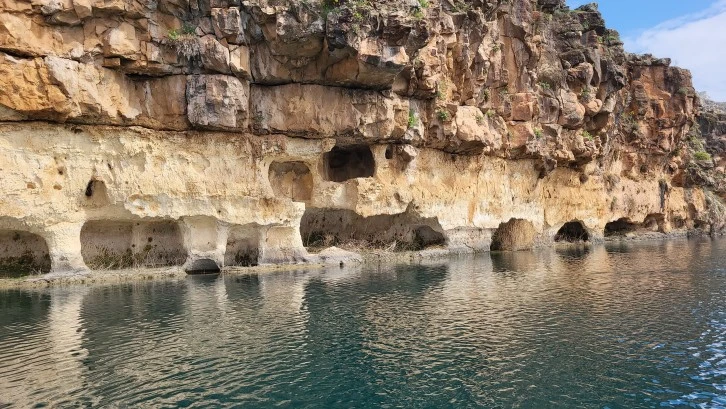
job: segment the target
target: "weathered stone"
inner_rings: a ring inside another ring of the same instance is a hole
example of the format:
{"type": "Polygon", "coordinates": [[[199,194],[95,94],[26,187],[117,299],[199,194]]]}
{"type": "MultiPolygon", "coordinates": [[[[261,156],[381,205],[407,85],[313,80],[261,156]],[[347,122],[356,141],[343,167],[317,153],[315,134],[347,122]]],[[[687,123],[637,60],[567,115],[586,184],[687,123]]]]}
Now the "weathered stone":
{"type": "Polygon", "coordinates": [[[189,122],[195,127],[211,129],[237,129],[244,130],[247,125],[248,116],[249,84],[234,77],[221,75],[192,75],[187,78],[187,96],[188,102],[187,111],[189,122]]]}
{"type": "Polygon", "coordinates": [[[140,54],[140,45],[136,35],[136,29],[131,24],[123,23],[115,28],[110,29],[106,34],[104,38],[104,56],[109,57],[119,56],[129,59],[136,59],[139,52],[140,54]]]}
{"type": "Polygon", "coordinates": [[[249,80],[251,79],[251,75],[249,55],[249,47],[241,45],[239,46],[231,46],[230,53],[230,67],[233,74],[244,79],[249,80]]]}
{"type": "Polygon", "coordinates": [[[94,243],[108,243],[121,255],[150,235],[187,271],[264,262],[345,261],[333,250],[311,258],[303,246],[303,239],[364,241],[394,247],[398,243],[456,251],[517,250],[550,243],[568,221],[597,240],[609,221],[625,218],[661,232],[685,234],[688,229],[720,231],[726,228],[726,153],[726,119],[702,115],[703,142],[694,130],[700,103],[687,71],[670,66],[670,60],[626,54],[593,5],[566,14],[564,0],[491,2],[457,13],[447,5],[415,10],[418,2],[343,2],[324,18],[318,2],[216,0],[143,2],[126,0],[0,0],[0,168],[10,173],[0,180],[0,239],[21,230],[24,243],[46,243],[53,271],[82,271],[100,251],[94,243]]]}
{"type": "Polygon", "coordinates": [[[227,47],[218,42],[212,35],[208,35],[199,39],[202,64],[205,69],[225,74],[231,72],[230,67],[230,53],[227,47]]]}
{"type": "Polygon", "coordinates": [[[375,140],[401,137],[407,128],[409,110],[407,101],[392,96],[386,97],[377,92],[357,90],[347,90],[340,88],[295,84],[274,87],[252,86],[252,99],[255,103],[252,108],[251,117],[253,128],[275,133],[279,132],[294,135],[305,135],[311,137],[326,137],[352,135],[359,135],[366,139],[375,140]],[[306,103],[311,99],[319,102],[314,105],[306,103]]]}
{"type": "Polygon", "coordinates": [[[212,25],[215,35],[219,38],[225,38],[228,42],[238,44],[243,37],[242,26],[242,20],[239,8],[235,7],[229,8],[212,8],[212,25]]]}
{"type": "Polygon", "coordinates": [[[73,6],[74,10],[79,18],[84,19],[92,16],[92,0],[73,0],[73,6]]]}

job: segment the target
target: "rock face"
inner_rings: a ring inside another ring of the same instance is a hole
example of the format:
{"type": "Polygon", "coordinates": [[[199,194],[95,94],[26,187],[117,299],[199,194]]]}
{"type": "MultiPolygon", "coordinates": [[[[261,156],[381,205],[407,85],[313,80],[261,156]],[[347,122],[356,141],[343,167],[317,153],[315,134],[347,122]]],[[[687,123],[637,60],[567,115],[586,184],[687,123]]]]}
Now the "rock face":
{"type": "Polygon", "coordinates": [[[369,1],[229,0],[162,0],[149,2],[126,0],[0,1],[0,35],[0,183],[0,262],[55,270],[181,264],[193,271],[215,266],[311,261],[305,246],[354,244],[406,250],[442,245],[452,251],[522,250],[560,240],[599,240],[612,232],[719,233],[724,229],[725,115],[708,111],[699,116],[700,102],[687,71],[670,66],[670,60],[626,54],[616,32],[608,29],[594,4],[570,11],[561,0],[369,1]]]}

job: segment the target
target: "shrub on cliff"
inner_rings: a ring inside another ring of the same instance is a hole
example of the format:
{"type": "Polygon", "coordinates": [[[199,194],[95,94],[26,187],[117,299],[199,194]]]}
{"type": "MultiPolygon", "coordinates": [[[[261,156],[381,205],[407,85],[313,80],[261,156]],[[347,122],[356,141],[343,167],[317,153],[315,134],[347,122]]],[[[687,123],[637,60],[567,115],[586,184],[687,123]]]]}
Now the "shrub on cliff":
{"type": "Polygon", "coordinates": [[[169,31],[167,35],[169,43],[174,47],[179,54],[188,59],[195,57],[200,55],[200,46],[195,32],[196,28],[192,25],[184,24],[181,29],[173,29],[169,31]]]}

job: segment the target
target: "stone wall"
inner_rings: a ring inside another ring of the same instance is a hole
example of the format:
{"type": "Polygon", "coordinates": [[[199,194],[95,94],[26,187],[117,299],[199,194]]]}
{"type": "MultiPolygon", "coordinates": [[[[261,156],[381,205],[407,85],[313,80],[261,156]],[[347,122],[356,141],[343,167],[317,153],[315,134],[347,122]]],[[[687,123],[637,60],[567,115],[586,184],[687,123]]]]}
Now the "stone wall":
{"type": "MultiPolygon", "coordinates": [[[[694,171],[693,131],[700,105],[688,72],[671,66],[669,60],[628,54],[592,4],[572,11],[559,0],[374,1],[196,0],[141,2],[129,0],[0,0],[0,167],[6,174],[0,181],[0,229],[42,237],[54,271],[184,263],[187,268],[313,261],[305,247],[312,235],[326,242],[358,242],[402,249],[442,246],[454,251],[518,250],[554,243],[567,223],[580,223],[590,241],[604,238],[607,223],[624,220],[662,234],[722,231],[725,207],[706,173],[694,171]]],[[[719,144],[707,144],[718,161],[719,144]]]]}

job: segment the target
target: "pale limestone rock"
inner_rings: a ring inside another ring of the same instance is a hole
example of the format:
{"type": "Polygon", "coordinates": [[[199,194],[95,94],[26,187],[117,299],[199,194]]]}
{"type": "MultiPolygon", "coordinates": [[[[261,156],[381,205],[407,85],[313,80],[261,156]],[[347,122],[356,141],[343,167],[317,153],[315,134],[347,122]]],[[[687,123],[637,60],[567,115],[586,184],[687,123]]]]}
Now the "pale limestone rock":
{"type": "Polygon", "coordinates": [[[587,115],[594,115],[600,112],[603,107],[603,103],[601,100],[594,98],[590,98],[584,105],[587,115]]]}
{"type": "Polygon", "coordinates": [[[183,129],[187,127],[185,116],[186,105],[185,98],[185,76],[171,76],[134,82],[119,72],[57,57],[31,60],[19,60],[0,53],[0,75],[0,85],[4,80],[18,84],[28,84],[26,88],[18,88],[11,92],[12,87],[0,87],[0,104],[17,115],[50,119],[64,120],[73,119],[84,123],[135,124],[156,128],[183,129]],[[32,83],[25,80],[34,78],[32,83]]]}
{"type": "Polygon", "coordinates": [[[92,0],[73,0],[73,7],[79,19],[84,19],[92,16],[92,0]]]}
{"type": "Polygon", "coordinates": [[[211,12],[212,20],[212,26],[215,35],[219,38],[223,38],[231,43],[238,44],[242,38],[243,34],[242,29],[242,20],[239,8],[235,7],[229,8],[212,8],[211,12]]]}
{"type": "Polygon", "coordinates": [[[251,80],[249,49],[247,46],[241,45],[239,46],[230,46],[230,67],[233,74],[246,80],[251,80]]]}
{"type": "MultiPolygon", "coordinates": [[[[685,142],[698,104],[687,72],[668,66],[668,61],[625,55],[620,48],[598,43],[594,31],[565,45],[548,33],[568,32],[559,18],[530,21],[534,13],[529,2],[497,2],[495,21],[482,17],[477,6],[465,14],[429,9],[423,19],[414,19],[395,2],[376,2],[375,14],[356,13],[350,1],[323,21],[313,2],[304,6],[287,2],[225,0],[151,3],[126,0],[35,0],[31,2],[0,1],[0,64],[0,121],[28,121],[0,124],[0,168],[11,172],[0,181],[0,240],[16,230],[37,236],[20,241],[30,246],[44,239],[54,271],[83,269],[99,242],[123,253],[150,233],[169,254],[180,254],[190,271],[200,264],[219,267],[249,262],[269,263],[310,261],[303,247],[302,232],[311,233],[311,214],[334,215],[330,220],[348,223],[340,234],[440,246],[452,251],[488,250],[493,240],[512,250],[550,243],[563,223],[579,219],[594,239],[601,238],[606,222],[623,218],[659,231],[681,233],[697,225],[723,229],[726,211],[718,197],[693,186],[685,142]],[[193,54],[183,58],[169,31],[184,26],[178,15],[197,14],[193,54]],[[583,139],[585,128],[596,138],[583,139]],[[53,125],[36,121],[67,122],[53,125]]],[[[329,235],[342,228],[331,221],[329,235]]]]}
{"type": "Polygon", "coordinates": [[[580,127],[583,123],[585,117],[586,109],[580,104],[577,96],[574,92],[560,89],[559,96],[562,108],[562,112],[560,116],[559,124],[570,129],[580,127]]]}
{"type": "Polygon", "coordinates": [[[140,45],[136,35],[136,29],[130,23],[121,23],[118,27],[110,29],[105,35],[104,40],[104,56],[117,56],[132,59],[137,58],[137,54],[140,53],[140,45]]]}
{"type": "Polygon", "coordinates": [[[83,53],[84,36],[83,27],[73,26],[46,26],[38,24],[35,20],[17,14],[9,13],[0,10],[0,44],[4,50],[23,55],[42,56],[51,54],[68,57],[73,56],[77,58],[83,53]]]}
{"type": "Polygon", "coordinates": [[[230,53],[227,47],[218,42],[212,35],[208,35],[199,39],[202,64],[207,70],[214,71],[225,74],[226,73],[230,73],[230,53]]]}
{"type": "Polygon", "coordinates": [[[387,97],[377,92],[308,85],[293,84],[273,87],[252,86],[252,100],[256,101],[251,117],[255,128],[272,132],[283,132],[295,135],[308,135],[318,137],[325,137],[348,134],[358,134],[365,138],[372,140],[402,136],[407,129],[409,108],[408,102],[394,96],[387,97]],[[318,101],[318,104],[307,104],[310,99],[318,101]]]}
{"type": "Polygon", "coordinates": [[[492,151],[501,148],[502,144],[502,137],[493,124],[494,119],[490,115],[486,115],[480,111],[478,107],[462,106],[458,108],[454,121],[456,125],[456,138],[461,144],[457,151],[462,152],[473,151],[477,151],[481,152],[485,149],[492,151]]]}
{"type": "Polygon", "coordinates": [[[511,96],[512,112],[512,120],[519,121],[530,121],[533,119],[535,112],[534,110],[536,101],[535,97],[529,93],[518,93],[511,96]]]}
{"type": "MultiPolygon", "coordinates": [[[[486,156],[460,158],[454,163],[445,152],[429,149],[418,150],[415,160],[402,170],[384,158],[385,144],[375,148],[375,176],[344,183],[325,182],[316,163],[331,146],[328,142],[274,137],[261,138],[240,134],[240,139],[230,139],[228,134],[208,132],[204,138],[193,138],[177,133],[100,127],[80,127],[75,130],[40,124],[0,126],[1,167],[12,173],[0,182],[7,199],[0,204],[0,229],[22,230],[37,233],[47,241],[55,270],[83,269],[82,250],[95,242],[82,228],[88,219],[132,223],[143,219],[179,223],[183,236],[177,245],[187,256],[187,265],[206,259],[218,266],[227,265],[230,240],[249,237],[248,245],[257,248],[260,263],[309,261],[300,239],[301,219],[307,205],[276,196],[269,184],[265,163],[295,160],[311,165],[314,206],[347,209],[360,216],[393,215],[398,229],[423,223],[445,233],[451,250],[488,249],[494,229],[513,218],[527,221],[527,242],[548,241],[561,225],[570,220],[582,220],[593,234],[602,230],[607,221],[629,216],[630,220],[644,220],[657,212],[687,219],[690,214],[703,212],[707,205],[702,191],[672,187],[663,210],[658,195],[642,195],[641,189],[658,191],[659,175],[647,180],[622,179],[617,190],[606,195],[606,178],[595,176],[582,183],[573,169],[557,169],[538,180],[535,160],[510,161],[486,156]],[[103,201],[94,201],[84,195],[90,179],[104,182],[103,201]],[[53,152],[72,150],[74,155],[60,156],[53,152]],[[611,205],[615,196],[619,205],[611,205]],[[389,199],[399,197],[403,202],[389,199]]],[[[127,232],[106,228],[108,243],[120,243],[133,238],[131,226],[127,232]]],[[[523,245],[522,236],[512,235],[504,239],[517,248],[523,245]]],[[[618,162],[608,171],[617,171],[618,162]]]]}
{"type": "Polygon", "coordinates": [[[0,105],[21,115],[32,117],[39,114],[51,118],[63,120],[77,113],[72,102],[68,100],[62,89],[51,83],[47,72],[43,67],[43,63],[41,59],[28,60],[15,58],[6,54],[0,53],[0,105]]]}
{"type": "Polygon", "coordinates": [[[316,254],[309,256],[308,261],[311,262],[319,262],[323,264],[335,265],[352,264],[359,264],[363,262],[363,257],[359,254],[336,247],[329,247],[316,254]]]}
{"type": "Polygon", "coordinates": [[[187,98],[188,102],[187,111],[189,122],[193,125],[198,127],[216,129],[246,129],[248,117],[248,102],[250,93],[249,84],[234,77],[221,75],[195,75],[187,77],[187,98]]]}

